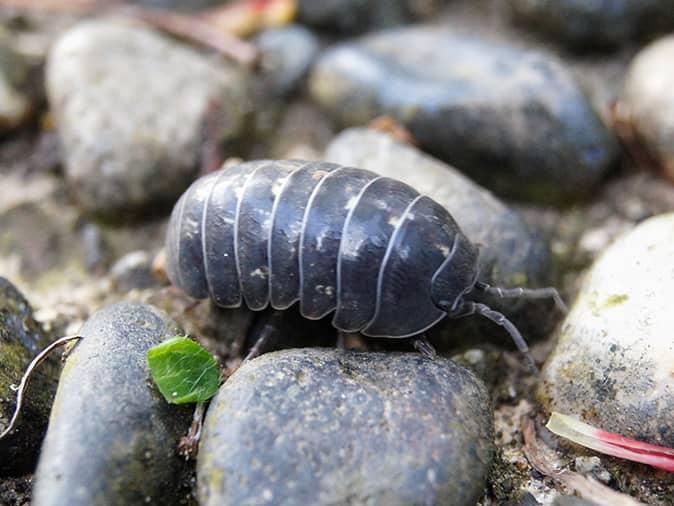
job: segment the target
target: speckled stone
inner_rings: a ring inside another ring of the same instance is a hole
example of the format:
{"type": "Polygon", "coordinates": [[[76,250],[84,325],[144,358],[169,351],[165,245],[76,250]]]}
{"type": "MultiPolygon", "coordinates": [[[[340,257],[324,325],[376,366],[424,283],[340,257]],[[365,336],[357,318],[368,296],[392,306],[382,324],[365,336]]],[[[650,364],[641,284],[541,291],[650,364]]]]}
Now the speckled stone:
{"type": "Polygon", "coordinates": [[[196,175],[205,124],[209,115],[217,108],[221,141],[231,141],[236,138],[250,109],[250,93],[247,76],[240,68],[221,59],[210,58],[148,29],[119,20],[105,19],[81,23],[64,34],[54,46],[48,58],[46,82],[48,96],[63,147],[67,179],[79,204],[84,210],[113,220],[141,212],[156,204],[173,201],[196,175]]]}
{"type": "Polygon", "coordinates": [[[344,125],[361,125],[382,114],[391,115],[408,128],[423,148],[466,173],[481,184],[504,196],[546,203],[562,203],[588,194],[608,170],[615,154],[615,142],[580,90],[569,71],[551,55],[455,34],[448,27],[414,27],[384,31],[357,41],[339,45],[325,52],[314,66],[309,81],[312,97],[344,125]]]}
{"type": "MultiPolygon", "coordinates": [[[[16,393],[9,386],[18,384],[25,369],[36,354],[48,344],[48,339],[33,317],[31,308],[28,302],[13,284],[5,278],[0,277],[0,432],[4,431],[7,426],[16,406],[16,393]]],[[[14,432],[0,441],[0,474],[18,474],[30,470],[35,464],[39,447],[46,429],[55,389],[58,370],[57,364],[52,361],[46,361],[36,370],[29,383],[20,420],[14,432]]]]}
{"type": "Polygon", "coordinates": [[[61,376],[36,474],[33,504],[37,506],[57,506],[167,504],[176,499],[184,463],[176,454],[178,441],[190,423],[190,408],[169,405],[153,385],[147,363],[147,350],[164,339],[175,335],[180,331],[168,317],[151,306],[120,303],[105,308],[94,314],[80,330],[84,337],[70,353],[61,376]]]}
{"type": "Polygon", "coordinates": [[[668,30],[674,27],[674,2],[670,0],[613,0],[591,1],[565,0],[508,0],[516,21],[528,28],[537,31],[574,49],[584,51],[600,48],[617,46],[652,34],[662,30],[668,30]]]}
{"type": "Polygon", "coordinates": [[[580,417],[589,424],[630,437],[669,447],[674,446],[674,420],[671,415],[674,409],[674,341],[672,334],[674,323],[671,300],[674,289],[674,214],[665,214],[647,220],[619,239],[596,261],[585,280],[578,297],[561,328],[558,342],[543,370],[538,396],[548,410],[580,417]]]}
{"type": "Polygon", "coordinates": [[[257,504],[289,505],[294,504],[384,504],[393,506],[407,504],[473,505],[482,492],[493,455],[491,408],[486,389],[469,371],[445,359],[430,360],[418,354],[359,353],[319,349],[297,349],[270,353],[243,365],[223,386],[212,402],[207,414],[197,467],[199,500],[201,505],[257,504]]]}
{"type": "Polygon", "coordinates": [[[309,29],[300,25],[292,25],[283,27],[266,30],[256,38],[256,45],[261,53],[261,76],[267,88],[273,95],[282,96],[292,93],[301,84],[320,49],[319,40],[309,29]]]}
{"type": "MultiPolygon", "coordinates": [[[[412,186],[422,193],[428,195],[447,208],[470,240],[480,246],[481,280],[497,286],[545,286],[551,282],[551,255],[547,244],[539,233],[527,226],[517,212],[509,208],[485,189],[474,183],[454,168],[409,145],[396,142],[391,136],[376,130],[361,128],[351,128],[340,133],[327,148],[324,157],[327,161],[358,167],[400,180],[412,186]]],[[[532,341],[548,335],[560,315],[550,310],[552,301],[530,301],[502,300],[490,298],[488,303],[507,314],[532,341]]],[[[477,317],[443,323],[431,333],[440,333],[441,341],[455,342],[462,335],[475,344],[475,336],[490,334],[495,342],[510,343],[501,329],[477,317]]]]}
{"type": "MultiPolygon", "coordinates": [[[[674,182],[674,65],[674,34],[655,42],[640,51],[631,64],[626,78],[622,95],[619,100],[617,112],[620,121],[625,122],[625,126],[631,130],[638,142],[642,142],[667,177],[674,182]]],[[[672,10],[674,14],[674,4],[672,10]]]]}

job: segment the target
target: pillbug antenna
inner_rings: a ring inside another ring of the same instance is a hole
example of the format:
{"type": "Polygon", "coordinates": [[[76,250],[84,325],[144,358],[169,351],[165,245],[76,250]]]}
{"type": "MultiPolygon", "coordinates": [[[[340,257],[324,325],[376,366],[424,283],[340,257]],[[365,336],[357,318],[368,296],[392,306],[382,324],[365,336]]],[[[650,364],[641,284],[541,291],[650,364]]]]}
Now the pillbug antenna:
{"type": "Polygon", "coordinates": [[[504,298],[542,299],[549,298],[553,299],[558,309],[564,313],[568,312],[567,307],[556,289],[552,287],[533,289],[523,288],[519,287],[515,288],[509,288],[495,287],[483,282],[479,281],[475,283],[475,289],[483,292],[487,294],[493,295],[504,298]]]}
{"type": "Polygon", "coordinates": [[[529,351],[528,345],[516,326],[501,313],[482,303],[478,303],[471,301],[464,301],[460,314],[456,317],[468,316],[474,314],[478,314],[490,320],[505,329],[509,334],[520,352],[525,356],[530,368],[534,373],[538,373],[539,371],[529,351]]]}

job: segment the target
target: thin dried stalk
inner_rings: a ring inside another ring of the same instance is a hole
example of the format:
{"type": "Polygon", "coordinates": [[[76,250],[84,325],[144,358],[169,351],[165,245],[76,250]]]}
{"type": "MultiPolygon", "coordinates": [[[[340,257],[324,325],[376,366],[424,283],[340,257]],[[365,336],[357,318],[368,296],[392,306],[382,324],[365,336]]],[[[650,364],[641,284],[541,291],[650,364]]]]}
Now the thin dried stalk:
{"type": "Polygon", "coordinates": [[[32,373],[39,364],[44,361],[47,357],[54,349],[74,340],[82,339],[82,336],[77,335],[61,337],[53,342],[40,352],[31,362],[22,376],[19,386],[16,387],[17,397],[15,409],[8,426],[0,435],[0,439],[4,438],[13,431],[18,420],[27,384],[32,373]]]}
{"type": "Polygon", "coordinates": [[[210,48],[242,65],[250,67],[254,66],[259,58],[259,53],[255,46],[232,35],[219,30],[211,24],[196,17],[165,10],[130,7],[118,11],[151,26],[210,48]]]}

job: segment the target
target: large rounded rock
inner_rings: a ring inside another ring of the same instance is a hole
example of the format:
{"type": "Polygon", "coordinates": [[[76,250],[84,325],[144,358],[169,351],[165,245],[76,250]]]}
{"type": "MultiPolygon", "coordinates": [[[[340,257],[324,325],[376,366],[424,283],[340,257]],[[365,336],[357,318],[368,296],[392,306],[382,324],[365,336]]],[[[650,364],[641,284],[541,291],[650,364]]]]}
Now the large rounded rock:
{"type": "MultiPolygon", "coordinates": [[[[547,245],[540,234],[526,225],[518,213],[506,206],[488,191],[474,183],[454,168],[421,152],[412,146],[396,142],[390,135],[371,129],[353,128],[341,132],[326,149],[325,157],[327,161],[363,168],[404,182],[431,197],[448,209],[469,239],[480,246],[480,279],[495,286],[543,286],[551,282],[551,256],[547,245]]],[[[557,320],[557,314],[548,310],[550,301],[523,301],[490,299],[489,303],[505,313],[514,321],[530,341],[547,335],[557,320]]],[[[489,322],[476,317],[448,322],[433,330],[434,335],[438,330],[443,337],[441,341],[454,341],[462,334],[468,339],[489,334],[498,342],[508,342],[503,331],[489,322]]]]}
{"type": "MultiPolygon", "coordinates": [[[[24,371],[35,355],[48,344],[48,340],[33,317],[30,305],[20,292],[6,278],[0,277],[0,432],[5,430],[14,412],[16,405],[16,393],[10,385],[18,385],[24,371]]],[[[19,423],[13,433],[0,440],[0,474],[18,474],[31,469],[35,463],[39,447],[46,429],[56,384],[57,366],[53,361],[46,361],[32,376],[25,395],[25,401],[19,423]]]]}
{"type": "Polygon", "coordinates": [[[616,46],[637,38],[674,27],[674,2],[670,0],[615,0],[591,1],[565,0],[508,0],[516,21],[561,42],[574,49],[586,50],[598,47],[616,46]]]}
{"type": "Polygon", "coordinates": [[[239,68],[220,59],[210,58],[176,43],[148,29],[115,20],[99,20],[76,25],[61,38],[50,53],[47,70],[47,91],[63,146],[67,178],[80,205],[87,211],[112,219],[138,212],[154,204],[173,201],[196,175],[204,125],[214,110],[218,110],[219,141],[231,140],[237,135],[250,108],[247,77],[239,68]]]}
{"type": "Polygon", "coordinates": [[[424,148],[467,173],[483,185],[503,195],[542,202],[560,202],[587,194],[606,172],[615,154],[615,143],[565,67],[549,55],[453,34],[445,28],[417,27],[382,32],[353,43],[344,44],[326,52],[315,65],[310,78],[312,96],[337,119],[347,125],[363,124],[379,114],[391,114],[406,126],[424,148]]]}
{"type": "Polygon", "coordinates": [[[80,334],[84,337],[69,355],[61,376],[37,470],[33,504],[37,506],[56,505],[109,505],[166,504],[176,499],[181,480],[182,461],[176,453],[177,443],[191,421],[189,408],[169,405],[153,385],[147,363],[147,349],[178,333],[177,327],[168,317],[151,306],[121,303],[104,308],[93,315],[82,328],[80,334]]]}
{"type": "MultiPolygon", "coordinates": [[[[674,65],[674,36],[669,36],[654,43],[642,50],[632,62],[625,81],[623,93],[616,109],[619,121],[625,126],[638,142],[642,142],[668,178],[674,181],[674,119],[674,65]]],[[[674,4],[672,10],[674,14],[674,4]]]]}
{"type": "Polygon", "coordinates": [[[424,504],[473,505],[482,492],[493,455],[491,410],[485,388],[470,372],[445,359],[430,360],[417,354],[360,353],[315,349],[303,349],[270,353],[243,365],[223,386],[213,401],[206,418],[197,469],[199,498],[202,505],[262,504],[353,504],[424,504]]]}
{"type": "Polygon", "coordinates": [[[575,303],[561,329],[557,345],[546,363],[538,395],[548,409],[579,417],[597,427],[656,444],[674,447],[674,375],[674,340],[671,335],[674,324],[671,301],[674,288],[674,214],[667,214],[649,219],[615,242],[592,267],[575,303]]]}

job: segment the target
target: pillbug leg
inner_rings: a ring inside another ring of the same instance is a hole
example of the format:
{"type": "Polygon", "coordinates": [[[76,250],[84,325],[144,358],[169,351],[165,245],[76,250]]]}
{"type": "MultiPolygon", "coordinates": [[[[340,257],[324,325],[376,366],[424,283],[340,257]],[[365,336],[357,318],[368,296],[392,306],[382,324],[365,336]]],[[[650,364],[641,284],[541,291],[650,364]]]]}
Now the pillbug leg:
{"type": "Polygon", "coordinates": [[[414,348],[425,356],[430,359],[436,359],[437,353],[435,349],[427,339],[424,333],[418,337],[414,338],[413,343],[414,348]]]}
{"type": "Polygon", "coordinates": [[[336,348],[340,350],[346,350],[346,341],[348,336],[347,333],[346,333],[342,331],[338,331],[337,333],[336,348]]]}
{"type": "Polygon", "coordinates": [[[483,303],[478,303],[470,301],[465,301],[462,307],[462,311],[455,317],[462,317],[474,314],[478,314],[490,320],[505,329],[510,335],[517,348],[525,357],[532,372],[538,373],[539,371],[529,351],[528,345],[515,325],[501,313],[492,309],[483,303]]]}
{"type": "Polygon", "coordinates": [[[279,324],[282,318],[282,311],[275,311],[265,317],[265,321],[256,338],[254,343],[243,360],[245,362],[253,359],[263,354],[266,346],[271,338],[278,329],[279,324]]]}
{"type": "Polygon", "coordinates": [[[493,287],[486,283],[482,282],[475,282],[475,288],[485,293],[503,298],[522,298],[535,299],[552,298],[559,310],[565,313],[569,310],[556,289],[552,287],[541,288],[537,289],[519,288],[509,288],[493,287]]]}

